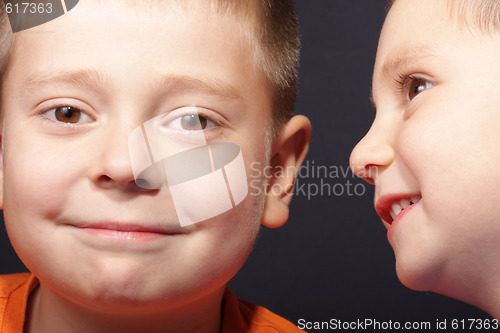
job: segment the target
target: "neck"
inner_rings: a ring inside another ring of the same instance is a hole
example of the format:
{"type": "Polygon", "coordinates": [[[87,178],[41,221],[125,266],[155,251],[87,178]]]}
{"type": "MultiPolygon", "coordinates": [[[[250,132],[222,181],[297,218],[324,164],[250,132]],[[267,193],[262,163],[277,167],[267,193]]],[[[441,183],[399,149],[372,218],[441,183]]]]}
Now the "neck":
{"type": "MultiPolygon", "coordinates": [[[[439,279],[437,285],[431,291],[450,297],[454,298],[474,306],[484,311],[494,318],[500,319],[500,266],[498,269],[492,265],[486,266],[485,262],[479,262],[473,269],[462,267],[453,274],[447,274],[445,278],[439,279]]],[[[493,262],[491,259],[487,262],[493,262]]],[[[469,262],[466,263],[470,266],[469,262]]]]}
{"type": "MultiPolygon", "coordinates": [[[[195,333],[216,333],[220,331],[221,319],[221,307],[224,287],[198,300],[179,306],[145,306],[134,308],[128,307],[128,311],[120,313],[116,311],[105,312],[91,307],[76,303],[58,294],[47,286],[41,285],[30,296],[26,317],[25,332],[30,333],[49,333],[58,332],[81,333],[121,332],[125,333],[142,332],[154,333],[158,332],[195,333]]],[[[116,308],[110,304],[110,308],[116,308]]]]}

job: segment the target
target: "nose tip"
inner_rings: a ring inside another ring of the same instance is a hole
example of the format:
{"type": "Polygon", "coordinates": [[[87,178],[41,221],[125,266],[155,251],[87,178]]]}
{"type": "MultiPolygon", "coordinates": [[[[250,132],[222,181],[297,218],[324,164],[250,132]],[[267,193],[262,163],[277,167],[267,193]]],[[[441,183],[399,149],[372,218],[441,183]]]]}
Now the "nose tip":
{"type": "Polygon", "coordinates": [[[104,188],[124,188],[144,191],[158,188],[158,186],[148,184],[144,184],[145,180],[141,179],[136,179],[134,175],[129,149],[128,140],[128,127],[116,125],[108,130],[100,139],[100,143],[96,149],[98,155],[94,163],[94,180],[97,185],[104,188]]]}
{"type": "Polygon", "coordinates": [[[97,173],[96,182],[99,186],[108,188],[111,187],[132,187],[136,186],[136,183],[128,157],[124,153],[120,154],[116,151],[112,154],[107,154],[103,156],[100,162],[100,172],[97,173]]]}
{"type": "Polygon", "coordinates": [[[369,176],[370,170],[370,164],[364,159],[364,155],[362,150],[360,146],[361,142],[356,145],[351,154],[350,159],[350,167],[353,173],[358,177],[373,185],[375,180],[369,176]]]}
{"type": "Polygon", "coordinates": [[[367,182],[373,185],[380,169],[385,168],[391,164],[395,157],[395,153],[393,147],[387,139],[380,136],[376,136],[371,129],[364,138],[356,145],[351,154],[350,159],[350,166],[353,173],[367,182]]]}

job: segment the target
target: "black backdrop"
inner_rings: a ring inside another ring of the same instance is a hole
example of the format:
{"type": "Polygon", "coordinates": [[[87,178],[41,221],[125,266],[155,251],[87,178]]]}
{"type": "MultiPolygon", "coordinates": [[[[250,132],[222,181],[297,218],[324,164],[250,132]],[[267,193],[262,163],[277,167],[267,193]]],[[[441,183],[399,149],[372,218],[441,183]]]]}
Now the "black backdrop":
{"type": "MultiPolygon", "coordinates": [[[[386,239],[386,231],[373,209],[373,188],[354,178],[350,172],[346,174],[350,151],[368,129],[374,116],[369,100],[371,77],[379,32],[385,15],[385,0],[297,0],[297,8],[301,25],[302,51],[300,78],[300,93],[295,113],[307,115],[312,120],[313,128],[310,152],[307,159],[309,174],[304,169],[298,181],[297,195],[292,202],[290,219],[284,227],[273,230],[263,228],[254,251],[243,268],[229,284],[238,296],[264,306],[296,323],[301,319],[313,321],[372,319],[380,321],[428,321],[435,325],[436,320],[448,319],[448,328],[452,319],[489,318],[486,314],[468,305],[433,293],[415,292],[405,288],[397,279],[393,252],[386,239]],[[313,175],[311,171],[327,166],[329,175],[313,175]],[[323,188],[323,194],[312,195],[323,188]]],[[[0,273],[10,273],[25,270],[10,247],[3,226],[0,237],[0,273]]]]}

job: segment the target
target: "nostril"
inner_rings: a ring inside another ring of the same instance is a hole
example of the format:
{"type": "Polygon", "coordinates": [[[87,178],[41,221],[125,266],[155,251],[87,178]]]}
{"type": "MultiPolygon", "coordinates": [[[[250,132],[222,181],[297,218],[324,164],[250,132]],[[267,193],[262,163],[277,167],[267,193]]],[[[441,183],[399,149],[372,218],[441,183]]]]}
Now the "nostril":
{"type": "Polygon", "coordinates": [[[109,176],[105,175],[101,175],[101,177],[100,175],[97,181],[100,183],[108,183],[112,180],[109,176]]]}
{"type": "Polygon", "coordinates": [[[166,186],[165,181],[166,183],[165,176],[160,163],[156,163],[147,168],[139,174],[135,180],[137,186],[143,189],[152,190],[156,190],[166,186]]]}
{"type": "Polygon", "coordinates": [[[375,179],[377,178],[379,173],[380,167],[379,165],[372,164],[365,166],[365,174],[363,178],[369,179],[370,181],[366,180],[370,183],[373,184],[375,179]]]}
{"type": "Polygon", "coordinates": [[[128,187],[132,184],[142,188],[148,188],[147,182],[148,181],[144,180],[144,186],[139,185],[139,183],[132,178],[127,181],[120,182],[115,179],[114,178],[107,175],[100,175],[97,180],[97,184],[102,187],[105,188],[112,188],[118,186],[124,186],[128,187]]]}
{"type": "Polygon", "coordinates": [[[366,166],[362,164],[361,165],[357,164],[351,163],[351,169],[353,173],[357,176],[361,178],[366,174],[366,166]]]}
{"type": "Polygon", "coordinates": [[[148,189],[150,188],[149,182],[146,180],[141,178],[137,178],[135,181],[136,185],[141,188],[148,189]]]}
{"type": "Polygon", "coordinates": [[[372,185],[374,185],[376,179],[378,175],[379,170],[379,166],[374,164],[368,164],[370,165],[366,165],[360,173],[357,175],[365,181],[372,185]]]}
{"type": "Polygon", "coordinates": [[[358,177],[362,179],[370,184],[374,185],[374,181],[377,175],[378,175],[378,171],[379,167],[378,166],[373,164],[368,164],[370,165],[363,165],[351,166],[351,168],[354,174],[358,177]]]}

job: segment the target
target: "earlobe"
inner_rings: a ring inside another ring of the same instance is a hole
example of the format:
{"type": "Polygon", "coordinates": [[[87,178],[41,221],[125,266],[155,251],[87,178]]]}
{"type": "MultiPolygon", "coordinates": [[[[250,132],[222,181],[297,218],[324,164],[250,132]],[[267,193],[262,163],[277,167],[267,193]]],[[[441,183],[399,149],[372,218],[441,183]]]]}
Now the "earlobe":
{"type": "Polygon", "coordinates": [[[285,224],[288,219],[289,211],[289,206],[293,193],[296,178],[300,167],[308,151],[311,131],[311,125],[309,119],[303,116],[295,116],[284,125],[280,133],[274,141],[272,148],[270,166],[271,171],[268,178],[265,205],[262,218],[262,224],[270,228],[276,228],[285,224]]]}

